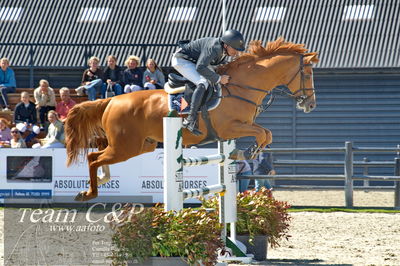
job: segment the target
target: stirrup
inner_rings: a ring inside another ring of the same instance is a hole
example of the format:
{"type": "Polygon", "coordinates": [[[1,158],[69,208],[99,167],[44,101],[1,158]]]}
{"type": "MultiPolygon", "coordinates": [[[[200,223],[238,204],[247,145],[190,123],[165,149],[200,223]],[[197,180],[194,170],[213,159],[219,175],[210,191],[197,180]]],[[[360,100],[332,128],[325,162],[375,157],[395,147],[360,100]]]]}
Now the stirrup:
{"type": "Polygon", "coordinates": [[[187,120],[187,118],[185,118],[182,124],[182,127],[188,129],[193,135],[198,136],[202,135],[203,133],[196,127],[197,121],[193,121],[193,122],[187,120]]]}

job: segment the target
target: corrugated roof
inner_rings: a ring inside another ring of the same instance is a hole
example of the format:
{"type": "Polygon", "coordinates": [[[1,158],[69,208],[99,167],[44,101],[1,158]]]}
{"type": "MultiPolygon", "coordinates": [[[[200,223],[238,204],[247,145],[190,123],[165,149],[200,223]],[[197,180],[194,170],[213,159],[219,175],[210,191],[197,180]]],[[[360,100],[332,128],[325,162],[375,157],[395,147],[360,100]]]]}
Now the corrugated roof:
{"type": "MultiPolygon", "coordinates": [[[[176,48],[172,46],[156,47],[151,44],[174,44],[180,39],[194,39],[207,36],[220,36],[222,27],[222,0],[78,0],[66,1],[44,0],[37,1],[21,0],[3,0],[0,4],[0,19],[10,17],[17,8],[22,8],[20,16],[14,20],[0,21],[0,56],[8,56],[14,66],[27,66],[30,62],[30,49],[28,45],[23,46],[5,45],[3,43],[46,43],[67,45],[32,46],[34,51],[34,63],[38,66],[84,66],[86,55],[95,55],[104,59],[107,54],[116,54],[120,59],[120,65],[129,54],[156,58],[161,66],[168,66],[171,54],[176,48]],[[173,7],[195,7],[193,21],[168,21],[169,13],[173,7]],[[97,8],[92,14],[91,19],[108,17],[107,21],[91,22],[81,22],[82,13],[85,8],[97,8]],[[136,44],[149,44],[145,51],[136,44]],[[108,8],[107,14],[101,14],[101,8],[108,8]],[[70,44],[86,44],[89,46],[67,46],[70,44]],[[14,7],[13,11],[6,8],[14,7]]],[[[258,39],[265,41],[283,36],[289,41],[306,44],[311,51],[319,51],[321,61],[317,67],[322,68],[370,68],[399,67],[400,1],[394,0],[340,0],[332,1],[312,0],[304,1],[282,0],[226,0],[227,14],[227,27],[242,31],[247,40],[258,39]],[[284,12],[280,21],[275,14],[270,14],[266,11],[273,12],[284,12]],[[366,19],[345,19],[347,15],[366,19]]]]}

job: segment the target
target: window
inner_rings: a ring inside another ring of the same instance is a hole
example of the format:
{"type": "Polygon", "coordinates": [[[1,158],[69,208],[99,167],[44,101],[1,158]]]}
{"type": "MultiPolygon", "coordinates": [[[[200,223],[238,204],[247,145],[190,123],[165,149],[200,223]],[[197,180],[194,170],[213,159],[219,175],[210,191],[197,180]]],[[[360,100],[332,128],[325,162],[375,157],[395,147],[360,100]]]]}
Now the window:
{"type": "Polygon", "coordinates": [[[343,16],[343,20],[365,20],[372,19],[373,15],[374,5],[353,5],[349,6],[345,6],[343,16]]]}
{"type": "Polygon", "coordinates": [[[255,18],[254,21],[281,21],[284,19],[286,11],[286,8],[284,7],[258,7],[256,10],[255,14],[255,18]]]}
{"type": "Polygon", "coordinates": [[[198,8],[194,7],[172,7],[171,9],[170,7],[168,14],[167,21],[172,22],[191,21],[193,21],[195,17],[196,9],[198,8]]]}
{"type": "Polygon", "coordinates": [[[23,8],[19,7],[4,7],[0,8],[0,21],[16,21],[20,20],[22,14],[23,8]]]}
{"type": "Polygon", "coordinates": [[[82,8],[78,20],[78,22],[106,22],[109,18],[111,14],[111,8],[82,8]]]}

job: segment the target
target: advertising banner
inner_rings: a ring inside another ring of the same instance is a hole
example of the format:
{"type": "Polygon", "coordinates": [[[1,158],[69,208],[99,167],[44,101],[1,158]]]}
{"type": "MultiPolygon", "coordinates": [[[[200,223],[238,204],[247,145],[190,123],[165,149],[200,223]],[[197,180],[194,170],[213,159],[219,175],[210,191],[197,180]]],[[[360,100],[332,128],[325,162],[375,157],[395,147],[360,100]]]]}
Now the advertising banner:
{"type": "MultiPolygon", "coordinates": [[[[66,149],[0,149],[0,198],[11,198],[20,203],[24,199],[45,199],[56,202],[73,202],[75,196],[80,192],[89,188],[89,173],[86,159],[82,154],[78,163],[66,168],[66,149]]],[[[110,166],[111,180],[107,183],[99,186],[99,202],[119,202],[124,198],[137,202],[146,203],[155,203],[163,201],[163,149],[157,149],[153,152],[141,155],[120,163],[110,166]]],[[[183,172],[184,180],[184,188],[197,188],[218,183],[218,165],[204,165],[192,167],[185,167],[183,172]]],[[[184,149],[184,156],[189,157],[216,154],[218,149],[184,149]]],[[[189,200],[185,202],[198,202],[195,200],[189,200]]]]}

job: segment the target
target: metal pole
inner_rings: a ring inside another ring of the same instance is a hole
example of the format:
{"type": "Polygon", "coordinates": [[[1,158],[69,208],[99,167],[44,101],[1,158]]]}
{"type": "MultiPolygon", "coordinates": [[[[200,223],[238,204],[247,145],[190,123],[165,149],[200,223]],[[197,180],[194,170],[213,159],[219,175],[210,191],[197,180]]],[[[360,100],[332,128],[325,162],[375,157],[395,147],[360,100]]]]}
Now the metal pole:
{"type": "Polygon", "coordinates": [[[34,88],[34,50],[32,45],[30,45],[29,56],[30,56],[29,69],[29,84],[30,88],[34,88]]]}
{"type": "Polygon", "coordinates": [[[86,67],[88,62],[89,57],[90,55],[89,56],[89,51],[88,51],[89,49],[87,45],[84,45],[84,60],[83,67],[86,67]]]}
{"type": "Polygon", "coordinates": [[[345,166],[344,170],[345,180],[345,197],[346,207],[353,207],[353,178],[352,180],[353,174],[353,147],[352,142],[347,141],[346,143],[345,141],[345,166]]]}
{"type": "Polygon", "coordinates": [[[225,32],[226,30],[226,0],[222,0],[222,32],[225,32]]]}
{"type": "Polygon", "coordinates": [[[147,56],[146,50],[147,52],[146,48],[147,48],[146,46],[142,46],[143,54],[142,60],[143,66],[146,66],[147,56]]]}
{"type": "MultiPolygon", "coordinates": [[[[400,209],[400,181],[395,181],[395,186],[394,201],[394,205],[395,209],[400,209]]],[[[400,158],[398,157],[396,158],[395,159],[395,170],[394,175],[396,176],[400,176],[400,158]]]]}
{"type": "MultiPolygon", "coordinates": [[[[363,175],[367,176],[368,174],[368,165],[365,165],[363,171],[363,175]]],[[[369,187],[370,183],[369,185],[369,180],[364,180],[363,182],[363,186],[365,187],[369,187]]],[[[370,161],[369,160],[366,156],[364,159],[363,157],[363,161],[366,163],[370,161]]]]}

